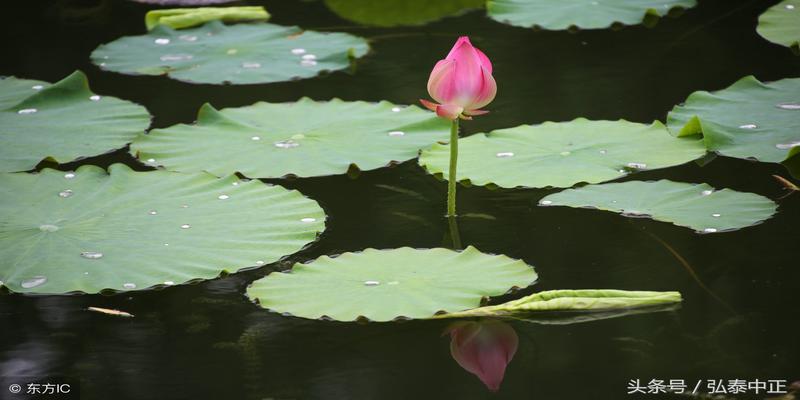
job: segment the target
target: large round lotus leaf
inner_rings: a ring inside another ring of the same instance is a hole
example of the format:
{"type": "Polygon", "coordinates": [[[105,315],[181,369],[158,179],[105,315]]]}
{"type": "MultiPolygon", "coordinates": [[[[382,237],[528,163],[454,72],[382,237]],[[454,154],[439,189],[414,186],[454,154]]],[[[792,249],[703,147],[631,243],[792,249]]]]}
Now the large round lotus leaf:
{"type": "Polygon", "coordinates": [[[487,4],[488,14],[491,18],[507,24],[524,27],[539,27],[550,30],[563,30],[573,27],[584,29],[597,29],[608,28],[614,24],[635,25],[643,23],[647,17],[660,17],[667,14],[672,8],[690,8],[696,5],[696,0],[599,0],[595,1],[585,0],[489,0],[487,4]]]}
{"type": "Polygon", "coordinates": [[[110,174],[96,166],[83,166],[72,174],[48,169],[38,174],[0,174],[0,281],[12,291],[55,294],[73,292],[97,293],[103,290],[135,290],[217,277],[220,273],[270,263],[299,250],[324,229],[324,213],[316,203],[297,192],[255,181],[243,182],[232,176],[220,180],[208,174],[182,174],[163,171],[135,172],[120,163],[110,167],[110,174]]]}
{"type": "Polygon", "coordinates": [[[564,206],[590,208],[616,212],[631,217],[644,217],[694,229],[700,233],[712,233],[736,230],[757,224],[771,217],[776,211],[777,205],[768,198],[756,194],[724,189],[718,191],[706,184],[693,184],[662,180],[651,182],[634,181],[597,185],[590,185],[575,189],[570,189],[544,197],[538,204],[545,206],[564,206]]]}
{"type": "MultiPolygon", "coordinates": [[[[547,122],[536,126],[526,125],[470,136],[459,141],[458,181],[467,180],[476,185],[494,184],[501,187],[568,187],[580,182],[594,183],[616,179],[636,170],[662,168],[680,164],[699,158],[706,152],[700,140],[672,137],[660,121],[649,125],[624,121],[592,121],[580,118],[569,122],[547,122]]],[[[422,153],[419,163],[432,173],[445,175],[449,165],[449,145],[438,144],[422,153]]]]}
{"type": "Polygon", "coordinates": [[[533,268],[523,262],[500,255],[486,255],[471,246],[460,252],[440,248],[423,250],[407,248],[384,250],[367,249],[358,253],[345,253],[336,257],[323,256],[307,264],[296,264],[288,273],[274,273],[254,282],[248,290],[248,295],[263,307],[278,312],[311,319],[326,318],[342,321],[351,321],[364,318],[375,321],[387,321],[399,318],[430,318],[438,313],[458,311],[478,307],[483,298],[504,294],[512,289],[529,286],[538,278],[533,268]]]}
{"type": "Polygon", "coordinates": [[[347,68],[352,58],[362,57],[369,49],[364,39],[346,33],[322,33],[266,23],[226,25],[219,21],[213,21],[197,28],[176,30],[163,25],[157,26],[146,35],[124,37],[99,47],[91,55],[92,61],[103,69],[127,74],[164,75],[186,82],[219,84],[223,83],[248,84],[276,82],[313,77],[325,70],[331,71],[347,68]]]}
{"type": "Polygon", "coordinates": [[[60,163],[68,162],[80,158],[101,154],[124,146],[147,128],[150,122],[150,116],[144,107],[115,98],[95,95],[90,91],[86,77],[82,72],[77,71],[66,78],[52,85],[43,82],[10,78],[0,79],[0,171],[23,171],[32,169],[45,158],[60,163]]]}
{"type": "Polygon", "coordinates": [[[795,0],[785,0],[780,3],[770,8],[759,17],[757,32],[763,37],[771,42],[792,48],[796,52],[800,52],[800,4],[795,0]]]}
{"type": "Polygon", "coordinates": [[[235,172],[254,178],[273,178],[291,175],[302,177],[342,174],[354,163],[360,170],[369,170],[385,166],[390,163],[415,158],[421,149],[448,137],[449,124],[435,115],[414,106],[400,107],[387,103],[347,102],[336,99],[324,102],[318,102],[305,98],[293,103],[259,103],[246,107],[217,110],[207,104],[201,107],[196,125],[177,125],[164,129],[156,129],[137,138],[131,146],[132,153],[149,164],[160,165],[174,171],[207,171],[219,176],[235,172]]]}
{"type": "Polygon", "coordinates": [[[728,88],[715,92],[699,91],[691,94],[683,105],[676,106],[668,115],[668,124],[671,130],[681,137],[702,134],[707,148],[726,156],[750,159],[767,162],[781,162],[800,152],[800,78],[786,79],[766,84],[760,82],[751,75],[738,81],[728,88]]]}
{"type": "Polygon", "coordinates": [[[420,25],[440,19],[447,16],[453,15],[465,10],[484,7],[485,0],[398,0],[386,1],[364,0],[325,0],[325,4],[335,13],[343,18],[362,24],[386,27],[402,25],[420,25]]]}

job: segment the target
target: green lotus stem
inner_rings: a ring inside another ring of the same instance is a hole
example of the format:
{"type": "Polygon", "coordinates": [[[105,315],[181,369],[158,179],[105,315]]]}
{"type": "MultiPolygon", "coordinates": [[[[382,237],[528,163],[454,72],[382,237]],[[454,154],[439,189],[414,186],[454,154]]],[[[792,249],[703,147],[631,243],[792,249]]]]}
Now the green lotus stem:
{"type": "Polygon", "coordinates": [[[588,289],[584,290],[553,290],[536,293],[522,298],[498,305],[481,307],[468,310],[434,316],[436,318],[487,317],[539,311],[583,311],[606,310],[662,305],[681,302],[682,298],[680,292],[670,291],[666,292],[644,291],[630,291],[607,289],[588,289]]]}
{"type": "Polygon", "coordinates": [[[458,148],[458,139],[459,121],[457,118],[452,121],[450,139],[450,159],[448,185],[447,212],[447,217],[456,217],[456,211],[457,170],[458,148]]]}

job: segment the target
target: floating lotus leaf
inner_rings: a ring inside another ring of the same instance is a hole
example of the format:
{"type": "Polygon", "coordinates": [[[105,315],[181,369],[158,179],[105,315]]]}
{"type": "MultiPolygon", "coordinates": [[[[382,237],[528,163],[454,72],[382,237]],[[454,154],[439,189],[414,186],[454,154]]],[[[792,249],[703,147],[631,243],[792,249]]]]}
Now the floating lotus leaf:
{"type": "Polygon", "coordinates": [[[304,177],[346,173],[352,163],[362,170],[369,170],[385,166],[390,163],[415,158],[421,148],[427,147],[438,140],[446,140],[449,133],[448,122],[414,106],[400,107],[387,103],[347,102],[336,99],[324,102],[318,102],[305,98],[293,103],[259,103],[246,107],[217,110],[207,104],[201,107],[196,125],[177,125],[164,129],[156,129],[136,139],[131,146],[132,153],[149,164],[160,165],[174,171],[207,171],[219,176],[236,172],[255,178],[274,178],[289,175],[304,177]]]}
{"type": "Polygon", "coordinates": [[[362,24],[386,27],[405,25],[420,25],[453,15],[468,9],[483,8],[486,0],[398,0],[386,1],[364,0],[325,0],[325,4],[335,13],[343,18],[362,24]]]}
{"type": "Polygon", "coordinates": [[[492,317],[540,312],[569,311],[603,311],[641,307],[651,307],[682,302],[682,298],[679,292],[630,291],[606,289],[585,289],[581,290],[555,290],[540,292],[501,304],[476,308],[458,312],[443,314],[434,318],[442,318],[492,317]]]}
{"type": "Polygon", "coordinates": [[[325,70],[339,70],[349,67],[352,58],[362,57],[369,49],[364,39],[346,33],[322,33],[266,23],[226,25],[219,21],[213,21],[196,28],[175,30],[161,24],[145,35],[124,37],[99,47],[91,55],[92,61],[103,69],[121,73],[137,75],[167,75],[171,78],[187,82],[219,84],[223,83],[248,84],[276,82],[313,77],[325,70]]]}
{"type": "Polygon", "coordinates": [[[106,290],[135,290],[217,277],[224,271],[234,272],[243,268],[271,263],[302,248],[324,229],[324,213],[316,203],[297,192],[255,181],[240,181],[234,176],[219,179],[208,174],[182,174],[163,171],[135,172],[120,163],[110,166],[110,173],[96,166],[84,166],[70,173],[46,169],[38,174],[0,174],[0,279],[10,291],[57,294],[73,292],[97,293],[106,290]]]}
{"type": "MultiPolygon", "coordinates": [[[[467,180],[476,185],[494,184],[501,187],[568,187],[580,182],[596,183],[616,179],[638,170],[662,168],[682,164],[702,156],[706,153],[701,141],[692,138],[678,139],[671,136],[664,125],[659,122],[648,125],[623,121],[592,121],[581,118],[568,122],[547,122],[536,126],[526,125],[493,131],[488,134],[478,134],[459,140],[458,181],[467,180]]],[[[431,173],[444,175],[449,165],[449,146],[438,144],[422,153],[419,163],[431,173]]]]}
{"type": "Polygon", "coordinates": [[[683,105],[676,106],[669,114],[667,119],[670,129],[680,137],[702,134],[705,144],[708,149],[730,157],[753,159],[766,162],[781,162],[800,152],[800,78],[786,79],[764,84],[753,77],[749,76],[738,81],[728,88],[714,92],[699,91],[691,94],[683,105]]]}
{"type": "Polygon", "coordinates": [[[144,132],[150,122],[150,116],[144,107],[115,98],[95,95],[90,91],[86,77],[82,72],[77,71],[66,78],[52,85],[44,82],[10,78],[0,79],[0,171],[23,171],[32,169],[45,158],[61,163],[100,154],[125,146],[138,134],[144,132]]]}
{"type": "Polygon", "coordinates": [[[662,180],[651,182],[631,181],[627,182],[585,186],[577,189],[570,189],[544,197],[538,204],[546,206],[563,206],[589,208],[617,212],[630,217],[644,217],[675,224],[693,229],[699,233],[710,233],[730,231],[758,224],[771,217],[777,211],[777,205],[768,198],[753,193],[739,192],[728,189],[717,190],[706,184],[693,184],[662,180]]]}
{"type": "Polygon", "coordinates": [[[785,0],[771,7],[759,17],[757,31],[764,38],[771,42],[792,48],[793,52],[800,53],[800,4],[795,0],[785,0]]]}
{"type": "Polygon", "coordinates": [[[145,25],[149,31],[159,24],[166,25],[175,29],[181,29],[200,25],[213,20],[220,20],[226,22],[257,21],[264,21],[268,20],[270,16],[262,6],[249,6],[245,7],[212,7],[190,8],[166,9],[160,9],[148,11],[145,17],[145,25]]]}
{"type": "Polygon", "coordinates": [[[438,313],[458,311],[478,307],[483,298],[504,294],[511,289],[525,287],[535,282],[537,276],[532,267],[523,262],[500,255],[483,254],[472,246],[460,252],[440,248],[423,250],[407,248],[384,250],[367,249],[359,253],[345,253],[336,257],[323,256],[307,264],[296,264],[289,273],[274,273],[254,282],[248,290],[248,295],[263,307],[278,312],[311,319],[326,317],[341,321],[351,321],[364,318],[375,321],[387,321],[399,318],[430,318],[438,313]]]}
{"type": "Polygon", "coordinates": [[[696,5],[696,0],[556,0],[489,0],[487,3],[488,15],[497,21],[512,25],[524,27],[539,27],[550,30],[563,30],[573,27],[584,29],[600,29],[610,27],[614,24],[635,25],[645,22],[646,18],[657,18],[665,15],[674,8],[690,8],[696,5]]]}

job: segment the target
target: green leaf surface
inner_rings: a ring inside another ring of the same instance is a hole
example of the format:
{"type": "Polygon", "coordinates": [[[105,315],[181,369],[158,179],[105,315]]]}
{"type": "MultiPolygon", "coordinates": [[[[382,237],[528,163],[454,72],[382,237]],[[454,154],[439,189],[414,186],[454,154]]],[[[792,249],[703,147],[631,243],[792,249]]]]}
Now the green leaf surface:
{"type": "MultiPolygon", "coordinates": [[[[477,134],[459,140],[458,181],[467,180],[476,185],[494,184],[501,187],[568,187],[580,182],[596,183],[616,179],[638,170],[662,168],[682,164],[703,156],[705,152],[702,142],[693,138],[673,138],[660,121],[649,125],[624,121],[593,121],[580,118],[569,122],[546,122],[540,125],[526,125],[493,131],[487,134],[477,134]]],[[[449,166],[449,145],[438,144],[422,153],[419,163],[431,173],[444,175],[449,166]]]]}
{"type": "Polygon", "coordinates": [[[584,289],[580,290],[553,290],[535,293],[522,298],[497,305],[480,307],[463,311],[439,315],[434,318],[494,317],[541,312],[568,311],[604,311],[620,309],[658,306],[682,302],[682,298],[680,292],[631,291],[607,289],[584,289]]]}
{"type": "Polygon", "coordinates": [[[50,86],[50,83],[36,80],[21,79],[14,77],[7,77],[0,80],[0,110],[4,110],[17,104],[21,101],[31,96],[46,87],[50,86]]]}
{"type": "Polygon", "coordinates": [[[768,41],[791,48],[794,52],[800,54],[800,4],[795,0],[785,0],[769,8],[769,9],[759,16],[757,32],[768,41]]]}
{"type": "Polygon", "coordinates": [[[669,114],[667,120],[669,128],[680,137],[684,137],[702,134],[706,148],[726,156],[769,162],[781,162],[800,152],[800,78],[784,79],[769,83],[762,83],[750,75],[738,81],[728,88],[714,92],[700,91],[692,93],[683,105],[676,106],[669,114]]]}
{"type": "Polygon", "coordinates": [[[324,71],[333,71],[348,68],[352,59],[367,54],[368,46],[364,39],[346,33],[322,33],[266,23],[226,25],[219,21],[213,21],[196,28],[176,30],[160,24],[146,35],[124,37],[98,47],[91,55],[91,60],[105,70],[134,75],[165,75],[184,82],[218,84],[249,84],[278,82],[313,77],[324,71]]]}
{"type": "Polygon", "coordinates": [[[646,22],[646,18],[655,18],[663,16],[675,8],[690,8],[696,5],[696,0],[555,0],[488,0],[487,5],[489,17],[506,24],[524,27],[538,27],[549,30],[564,30],[573,27],[584,29],[597,29],[610,28],[613,24],[634,25],[646,22]]]}
{"type": "Polygon", "coordinates": [[[120,163],[110,166],[110,172],[94,166],[83,166],[73,173],[46,169],[38,174],[0,173],[0,281],[13,292],[60,294],[74,292],[96,293],[106,290],[137,290],[217,277],[224,271],[229,272],[273,262],[297,251],[310,242],[324,229],[325,215],[317,203],[297,192],[255,181],[244,182],[233,176],[219,179],[208,174],[182,174],[163,171],[135,172],[120,163]]]}
{"type": "Polygon", "coordinates": [[[777,205],[768,198],[752,193],[740,192],[728,189],[717,190],[706,184],[693,184],[661,180],[648,182],[634,181],[596,185],[590,185],[575,189],[570,189],[544,197],[538,204],[545,206],[564,206],[596,209],[617,212],[629,217],[648,218],[690,228],[700,233],[710,233],[731,231],[758,224],[771,217],[777,210],[777,205]]]}
{"type": "Polygon", "coordinates": [[[471,9],[483,8],[486,0],[398,0],[386,1],[364,0],[325,0],[325,4],[335,13],[345,19],[366,25],[389,27],[407,25],[421,25],[471,9]]]}
{"type": "Polygon", "coordinates": [[[212,7],[190,8],[168,9],[160,9],[148,11],[145,17],[145,24],[148,30],[152,30],[156,26],[160,24],[168,26],[174,29],[181,29],[201,25],[209,21],[218,20],[226,22],[257,21],[264,21],[268,20],[270,16],[264,8],[260,6],[248,6],[246,7],[212,7]]]}
{"type": "Polygon", "coordinates": [[[347,102],[336,99],[330,101],[318,102],[305,98],[293,103],[261,103],[239,108],[230,108],[219,111],[208,105],[201,107],[196,125],[177,125],[164,129],[156,129],[137,138],[131,146],[131,152],[145,162],[177,171],[207,171],[219,176],[235,172],[254,178],[276,178],[291,175],[302,177],[330,175],[346,173],[352,163],[362,170],[376,169],[391,163],[415,158],[421,149],[448,137],[448,122],[415,106],[401,107],[388,103],[347,102]]]}
{"type": "Polygon", "coordinates": [[[0,79],[0,170],[5,172],[30,170],[45,158],[60,163],[68,162],[81,158],[105,153],[124,146],[147,128],[150,122],[150,116],[145,108],[136,104],[116,98],[96,95],[90,91],[86,77],[82,72],[78,71],[54,84],[14,78],[0,79]]]}
{"type": "Polygon", "coordinates": [[[326,318],[342,321],[352,321],[364,318],[375,321],[388,321],[400,318],[429,318],[440,312],[453,312],[478,307],[484,298],[503,294],[514,288],[525,287],[534,283],[538,277],[532,268],[523,262],[500,255],[483,254],[472,246],[460,252],[440,248],[423,250],[407,248],[384,250],[368,249],[358,253],[345,253],[335,257],[323,256],[307,264],[296,264],[289,273],[273,273],[253,283],[246,293],[263,307],[278,312],[311,319],[326,318]]]}

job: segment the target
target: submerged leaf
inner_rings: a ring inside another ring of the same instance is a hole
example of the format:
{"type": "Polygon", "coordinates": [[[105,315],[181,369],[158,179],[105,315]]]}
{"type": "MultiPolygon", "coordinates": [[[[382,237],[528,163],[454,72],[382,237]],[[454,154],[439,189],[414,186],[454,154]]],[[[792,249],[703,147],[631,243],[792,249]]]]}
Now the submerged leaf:
{"type": "Polygon", "coordinates": [[[539,27],[550,30],[564,30],[574,27],[585,29],[597,29],[608,28],[615,24],[634,25],[644,23],[648,17],[662,17],[675,8],[690,8],[696,5],[696,0],[556,0],[487,0],[488,15],[497,21],[512,25],[524,27],[539,27]]]}
{"type": "Polygon", "coordinates": [[[782,162],[792,157],[800,151],[800,78],[784,79],[769,83],[763,83],[750,76],[741,79],[728,88],[714,92],[700,91],[692,93],[683,105],[676,106],[669,114],[667,119],[670,130],[679,137],[687,137],[702,134],[705,145],[710,151],[714,151],[726,156],[769,162],[782,162]]]}
{"type": "Polygon", "coordinates": [[[131,146],[131,152],[142,160],[155,159],[152,163],[177,171],[207,171],[219,176],[236,172],[252,178],[278,178],[290,175],[304,177],[343,174],[353,167],[363,171],[377,168],[416,157],[421,149],[448,137],[448,123],[431,113],[412,106],[402,108],[389,103],[346,102],[337,99],[320,102],[305,98],[293,103],[257,103],[251,106],[224,109],[219,111],[208,105],[201,107],[196,125],[177,125],[163,129],[156,129],[136,139],[131,146]]]}
{"type": "Polygon", "coordinates": [[[270,16],[262,6],[249,6],[245,7],[212,7],[190,8],[168,9],[160,9],[148,11],[145,17],[145,24],[148,30],[152,30],[156,26],[160,24],[168,26],[174,29],[181,29],[201,25],[209,21],[218,20],[226,22],[255,21],[264,21],[268,20],[270,16]]]}
{"type": "Polygon", "coordinates": [[[791,48],[795,53],[800,54],[800,4],[795,0],[785,0],[771,7],[765,12],[759,16],[757,32],[768,41],[791,48]]]}
{"type": "Polygon", "coordinates": [[[654,306],[682,302],[681,293],[675,292],[631,291],[606,289],[584,289],[580,290],[553,290],[536,293],[519,299],[492,306],[486,306],[468,310],[439,315],[433,318],[492,317],[546,311],[599,311],[654,306]]]}
{"type": "Polygon", "coordinates": [[[440,312],[453,312],[479,306],[482,298],[504,294],[514,288],[527,287],[538,279],[534,269],[523,262],[500,255],[483,254],[472,246],[460,252],[441,248],[420,250],[408,248],[385,250],[368,249],[358,253],[345,253],[335,257],[323,256],[307,264],[295,264],[292,270],[285,273],[274,273],[254,282],[247,292],[249,297],[257,301],[262,307],[278,312],[311,319],[328,318],[341,321],[352,321],[364,318],[375,321],[388,321],[399,318],[429,318],[440,312]]]}
{"type": "MultiPolygon", "coordinates": [[[[457,175],[459,181],[467,180],[476,185],[494,184],[501,187],[568,187],[581,182],[596,183],[615,179],[640,170],[662,168],[682,164],[698,158],[706,154],[702,142],[694,138],[673,138],[660,121],[649,125],[624,121],[593,121],[580,118],[569,122],[547,122],[540,125],[526,125],[493,131],[487,134],[477,134],[459,140],[459,161],[457,175]]],[[[418,163],[432,173],[445,175],[449,165],[449,145],[437,144],[422,153],[418,163]]]]}
{"type": "Polygon", "coordinates": [[[80,158],[97,155],[123,147],[147,128],[150,122],[150,116],[144,107],[117,98],[96,95],[90,91],[86,77],[80,70],[54,84],[36,81],[7,78],[0,80],[0,171],[7,172],[31,170],[45,158],[60,163],[69,162],[80,158]]]}
{"type": "Polygon", "coordinates": [[[728,189],[717,190],[706,184],[693,184],[661,180],[653,182],[635,181],[597,185],[590,185],[575,189],[570,189],[544,197],[538,204],[546,206],[564,206],[590,208],[618,212],[630,217],[649,218],[695,229],[699,233],[712,233],[730,231],[758,224],[771,217],[777,211],[777,205],[768,198],[752,193],[740,192],[728,189]]]}
{"type": "Polygon", "coordinates": [[[182,174],[163,171],[135,172],[125,165],[114,164],[108,173],[99,167],[85,166],[72,173],[47,169],[38,174],[0,173],[0,281],[11,291],[20,292],[58,294],[74,292],[96,293],[106,290],[128,291],[180,284],[200,279],[215,278],[225,271],[230,272],[274,262],[299,250],[310,242],[324,229],[325,215],[317,203],[297,192],[255,181],[244,182],[233,176],[219,179],[209,174],[182,174]]]}
{"type": "Polygon", "coordinates": [[[266,23],[226,25],[220,21],[212,21],[202,26],[189,29],[175,30],[161,24],[145,35],[124,37],[100,46],[91,53],[92,61],[103,69],[133,75],[167,75],[171,78],[192,83],[229,84],[249,84],[278,82],[313,77],[324,71],[342,70],[350,66],[351,60],[365,55],[369,49],[365,39],[344,33],[322,33],[266,23]]]}

